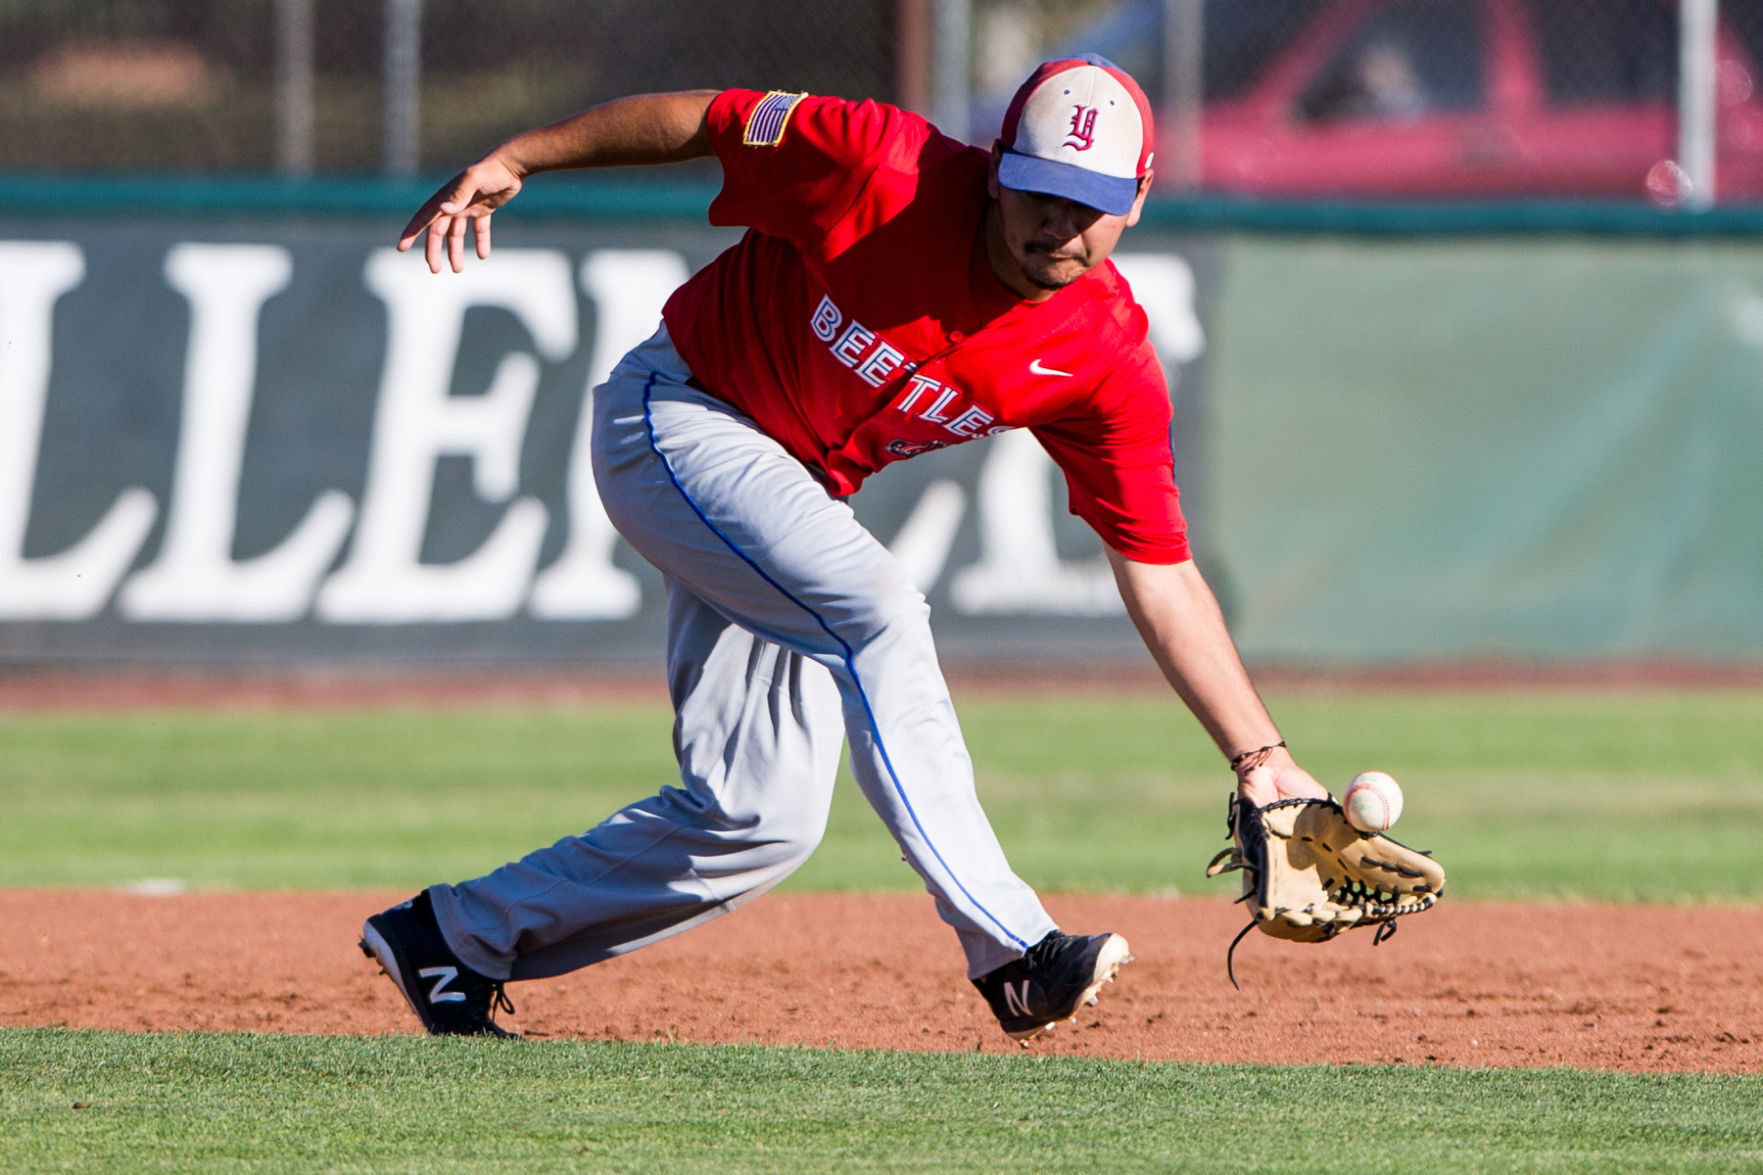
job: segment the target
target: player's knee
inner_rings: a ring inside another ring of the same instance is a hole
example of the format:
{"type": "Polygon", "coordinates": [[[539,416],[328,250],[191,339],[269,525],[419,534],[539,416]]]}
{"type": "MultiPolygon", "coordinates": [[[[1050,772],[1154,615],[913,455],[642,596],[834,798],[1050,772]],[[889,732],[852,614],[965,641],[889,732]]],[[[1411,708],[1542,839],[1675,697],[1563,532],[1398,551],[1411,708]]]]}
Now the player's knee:
{"type": "Polygon", "coordinates": [[[789,871],[800,865],[816,850],[824,836],[827,824],[827,814],[824,810],[814,811],[788,811],[768,814],[754,830],[754,839],[762,841],[768,846],[776,867],[789,871]]]}
{"type": "Polygon", "coordinates": [[[771,846],[779,857],[805,858],[818,846],[826,829],[830,804],[830,787],[821,795],[779,787],[731,790],[701,812],[700,821],[716,828],[719,838],[750,844],[771,846]]]}
{"type": "Polygon", "coordinates": [[[820,845],[825,831],[825,824],[823,820],[817,827],[798,829],[797,834],[783,844],[786,855],[791,862],[792,868],[806,861],[820,845]]]}
{"type": "Polygon", "coordinates": [[[781,811],[770,813],[764,823],[764,832],[781,843],[793,846],[804,856],[813,851],[823,838],[828,823],[829,805],[801,804],[781,811]]]}

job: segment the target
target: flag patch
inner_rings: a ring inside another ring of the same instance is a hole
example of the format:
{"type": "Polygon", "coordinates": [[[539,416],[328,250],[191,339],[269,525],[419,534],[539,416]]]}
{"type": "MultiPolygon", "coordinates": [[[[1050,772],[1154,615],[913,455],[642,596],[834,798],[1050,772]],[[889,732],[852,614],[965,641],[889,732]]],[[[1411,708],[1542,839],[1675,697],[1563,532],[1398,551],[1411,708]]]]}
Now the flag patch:
{"type": "Polygon", "coordinates": [[[777,91],[770,91],[751,111],[746,122],[742,141],[745,146],[777,146],[781,141],[789,118],[795,107],[808,94],[777,91]]]}

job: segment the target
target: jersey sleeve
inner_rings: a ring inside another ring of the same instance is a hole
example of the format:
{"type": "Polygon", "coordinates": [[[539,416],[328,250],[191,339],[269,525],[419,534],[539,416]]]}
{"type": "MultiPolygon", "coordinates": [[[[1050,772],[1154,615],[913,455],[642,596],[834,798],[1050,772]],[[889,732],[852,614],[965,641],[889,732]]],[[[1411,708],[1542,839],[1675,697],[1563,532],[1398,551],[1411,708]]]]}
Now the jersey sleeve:
{"type": "Polygon", "coordinates": [[[723,169],[723,186],[708,210],[711,224],[746,227],[788,240],[806,250],[833,228],[858,197],[879,162],[901,148],[898,140],[917,131],[920,120],[886,104],[772,91],[727,90],[712,101],[707,117],[712,148],[723,169]]]}
{"type": "Polygon", "coordinates": [[[1130,363],[1124,365],[1104,383],[1087,412],[1032,429],[1066,478],[1071,511],[1089,523],[1108,546],[1131,560],[1156,564],[1182,563],[1191,557],[1174,471],[1170,432],[1172,412],[1164,374],[1151,349],[1145,345],[1130,363]]]}

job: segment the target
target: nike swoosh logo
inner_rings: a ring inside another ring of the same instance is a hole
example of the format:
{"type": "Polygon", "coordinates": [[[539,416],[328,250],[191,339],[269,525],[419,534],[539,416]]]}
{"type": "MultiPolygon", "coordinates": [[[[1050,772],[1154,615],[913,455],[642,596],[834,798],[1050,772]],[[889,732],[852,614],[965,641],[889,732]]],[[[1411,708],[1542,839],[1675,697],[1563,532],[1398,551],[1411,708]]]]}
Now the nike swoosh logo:
{"type": "Polygon", "coordinates": [[[1029,364],[1029,369],[1033,374],[1063,377],[1071,377],[1073,373],[1045,367],[1038,357],[1029,364]]]}

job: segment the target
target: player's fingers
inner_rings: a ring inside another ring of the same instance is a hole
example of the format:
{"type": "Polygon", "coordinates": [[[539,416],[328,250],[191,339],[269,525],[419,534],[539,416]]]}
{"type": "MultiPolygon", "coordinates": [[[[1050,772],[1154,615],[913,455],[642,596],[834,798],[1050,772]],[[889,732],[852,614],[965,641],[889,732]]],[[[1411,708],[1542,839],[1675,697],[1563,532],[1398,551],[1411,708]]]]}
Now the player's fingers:
{"type": "Polygon", "coordinates": [[[417,237],[440,220],[453,213],[463,206],[464,198],[468,195],[461,181],[457,180],[431,195],[408,221],[399,238],[399,250],[404,251],[411,247],[417,237]]]}
{"type": "Polygon", "coordinates": [[[429,225],[426,231],[425,258],[431,273],[440,274],[443,265],[442,255],[445,232],[444,226],[440,221],[429,225]]]}
{"type": "Polygon", "coordinates": [[[438,214],[436,210],[431,209],[432,198],[410,218],[399,237],[397,247],[400,252],[408,251],[413,245],[416,239],[430,227],[438,214]]]}
{"type": "Polygon", "coordinates": [[[447,248],[448,258],[453,272],[458,273],[463,272],[464,262],[464,251],[463,244],[469,218],[462,215],[456,215],[451,218],[447,233],[447,248]]]}
{"type": "Polygon", "coordinates": [[[399,238],[397,247],[400,252],[406,251],[412,247],[417,238],[430,229],[441,215],[438,205],[432,200],[427,203],[408,221],[399,238]]]}
{"type": "Polygon", "coordinates": [[[473,226],[477,257],[481,260],[487,260],[491,251],[491,215],[486,212],[474,219],[473,226]]]}

